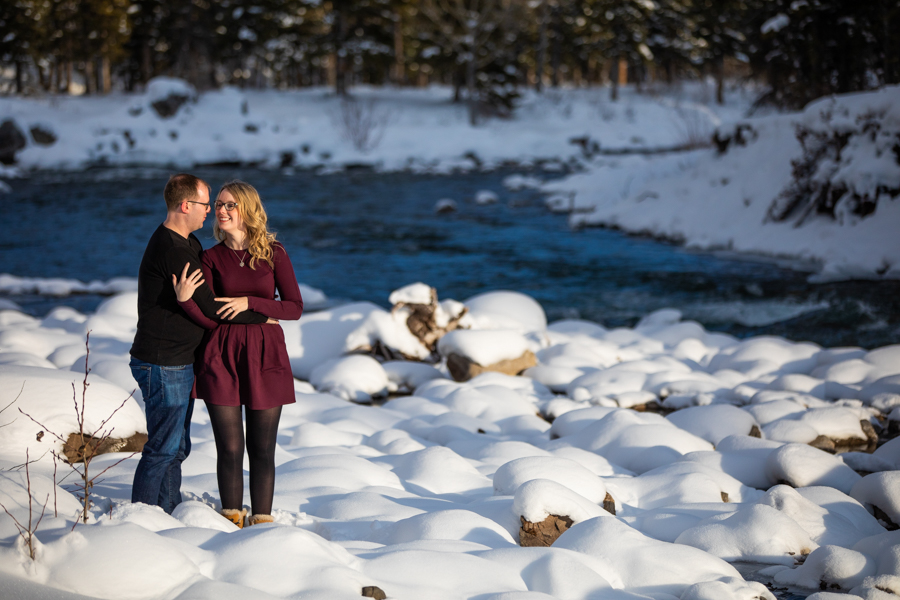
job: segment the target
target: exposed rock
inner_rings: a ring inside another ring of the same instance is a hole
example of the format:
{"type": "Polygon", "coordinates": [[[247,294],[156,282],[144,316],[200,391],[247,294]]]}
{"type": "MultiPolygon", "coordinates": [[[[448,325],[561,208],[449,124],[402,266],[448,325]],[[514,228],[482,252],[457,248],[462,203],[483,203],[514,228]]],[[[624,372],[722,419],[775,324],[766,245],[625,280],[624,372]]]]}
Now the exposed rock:
{"type": "Polygon", "coordinates": [[[172,117],[177,113],[181,106],[185,104],[190,98],[189,96],[173,93],[163,98],[155,101],[150,105],[160,117],[165,119],[172,117]]]}
{"type": "Polygon", "coordinates": [[[884,511],[878,507],[873,505],[873,510],[875,518],[880,521],[883,526],[889,531],[900,529],[900,526],[892,521],[888,515],[884,511]]]}
{"type": "Polygon", "coordinates": [[[762,436],[761,431],[758,425],[754,424],[755,425],[752,425],[749,434],[748,432],[748,436],[757,438],[761,438],[762,436]]]}
{"type": "Polygon", "coordinates": [[[740,123],[734,126],[733,131],[725,132],[720,130],[716,130],[712,137],[713,144],[715,145],[719,154],[724,154],[731,145],[738,146],[744,146],[748,143],[756,139],[758,135],[751,125],[746,123],[740,123]]]}
{"type": "Polygon", "coordinates": [[[659,414],[663,416],[675,412],[675,409],[664,407],[656,401],[649,402],[635,405],[628,407],[637,412],[647,412],[659,414]]]}
{"type": "Polygon", "coordinates": [[[455,212],[457,209],[457,205],[455,201],[448,198],[437,200],[434,209],[434,211],[439,214],[443,214],[455,212]]]}
{"type": "Polygon", "coordinates": [[[438,302],[437,293],[434,288],[430,288],[430,303],[396,302],[392,309],[393,313],[404,312],[408,313],[406,321],[407,327],[413,335],[417,338],[430,350],[434,353],[438,340],[445,334],[460,327],[460,320],[469,312],[466,307],[458,303],[458,307],[451,315],[438,302]]]}
{"type": "Polygon", "coordinates": [[[834,454],[836,450],[836,446],[833,440],[825,435],[820,435],[810,442],[809,441],[809,445],[815,448],[834,454]]]}
{"type": "Polygon", "coordinates": [[[519,532],[520,544],[523,547],[549,547],[564,532],[573,525],[573,520],[566,516],[550,515],[545,519],[538,523],[533,523],[527,520],[523,517],[520,518],[522,524],[519,532]]]}
{"type": "Polygon", "coordinates": [[[721,498],[724,503],[728,503],[729,501],[729,497],[728,493],[724,491],[720,491],[721,498]]]}
{"type": "Polygon", "coordinates": [[[860,422],[861,428],[867,439],[867,446],[866,451],[871,453],[876,449],[878,442],[879,436],[871,422],[863,418],[860,422]]]}
{"type": "Polygon", "coordinates": [[[503,360],[488,366],[484,366],[474,362],[468,358],[457,354],[450,354],[447,358],[447,367],[453,377],[456,381],[466,381],[484,372],[497,372],[512,375],[516,375],[528,368],[535,366],[537,362],[536,356],[530,350],[526,350],[524,354],[514,359],[503,360]]]}
{"type": "Polygon", "coordinates": [[[141,452],[148,438],[147,433],[137,433],[127,438],[111,438],[101,439],[85,434],[83,440],[79,434],[71,433],[63,447],[63,452],[68,462],[72,464],[84,461],[85,454],[91,457],[106,453],[121,452],[141,452]]]}
{"type": "Polygon", "coordinates": [[[7,164],[12,164],[15,160],[15,154],[26,146],[26,141],[25,137],[14,121],[7,119],[0,124],[0,163],[7,164]]]}
{"type": "Polygon", "coordinates": [[[57,141],[57,137],[52,131],[45,129],[37,125],[30,128],[30,133],[35,144],[43,146],[49,146],[53,144],[57,141]]]}
{"type": "Polygon", "coordinates": [[[616,509],[615,502],[612,496],[607,492],[604,498],[602,505],[603,509],[615,516],[616,514],[616,509]]]}
{"type": "Polygon", "coordinates": [[[584,157],[589,159],[600,152],[600,145],[598,141],[592,140],[589,136],[585,135],[586,136],[574,137],[568,139],[569,143],[580,147],[581,150],[584,157]]]}
{"type": "Polygon", "coordinates": [[[866,435],[866,439],[857,437],[845,438],[833,438],[822,435],[817,436],[809,445],[824,451],[834,454],[854,450],[872,452],[876,448],[878,437],[870,423],[867,421],[860,421],[863,431],[866,435]]]}
{"type": "Polygon", "coordinates": [[[362,597],[374,598],[376,600],[385,600],[387,597],[384,591],[380,588],[376,586],[366,586],[362,588],[362,597]]]}

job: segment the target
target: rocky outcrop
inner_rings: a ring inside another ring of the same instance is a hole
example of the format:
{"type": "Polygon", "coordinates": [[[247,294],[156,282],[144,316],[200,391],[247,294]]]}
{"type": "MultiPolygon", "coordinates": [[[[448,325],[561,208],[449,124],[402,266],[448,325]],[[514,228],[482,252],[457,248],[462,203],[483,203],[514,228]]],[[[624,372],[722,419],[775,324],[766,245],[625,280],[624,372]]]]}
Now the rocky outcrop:
{"type": "Polygon", "coordinates": [[[615,502],[612,496],[607,492],[602,503],[603,509],[615,516],[616,514],[616,509],[615,502]]]}
{"type": "Polygon", "coordinates": [[[85,454],[91,457],[106,453],[123,452],[141,452],[148,438],[147,433],[136,433],[127,438],[98,438],[85,434],[83,438],[78,433],[71,433],[63,446],[63,452],[68,462],[72,464],[84,461],[85,454]]]}
{"type": "Polygon", "coordinates": [[[437,293],[434,288],[430,288],[430,301],[426,303],[399,301],[393,304],[392,313],[405,313],[407,327],[414,336],[419,339],[424,346],[434,352],[439,339],[448,332],[460,328],[460,322],[469,310],[463,305],[457,302],[449,311],[438,302],[437,293]]]}
{"type": "Polygon", "coordinates": [[[372,598],[376,600],[385,600],[387,597],[385,593],[382,589],[377,586],[366,586],[362,588],[362,596],[365,597],[372,598]]]}
{"type": "Polygon", "coordinates": [[[730,147],[739,146],[744,146],[753,141],[759,136],[750,124],[744,123],[738,123],[730,130],[724,129],[717,129],[712,136],[712,140],[719,154],[724,154],[730,147]]]}
{"type": "Polygon", "coordinates": [[[164,119],[173,117],[183,105],[191,99],[189,96],[175,93],[172,93],[164,98],[159,99],[151,103],[151,106],[158,115],[164,119]]]}
{"type": "Polygon", "coordinates": [[[54,144],[57,140],[57,138],[53,131],[44,128],[38,125],[30,127],[31,136],[35,144],[42,146],[49,146],[54,144]]]}
{"type": "Polygon", "coordinates": [[[454,200],[447,198],[436,201],[434,209],[435,213],[440,214],[446,214],[456,212],[457,208],[457,204],[454,200]]]}
{"type": "Polygon", "coordinates": [[[820,435],[810,442],[809,445],[832,454],[850,451],[861,451],[871,453],[876,449],[878,442],[878,434],[872,424],[867,420],[864,419],[860,421],[860,426],[865,438],[856,437],[842,438],[836,438],[823,435],[820,435]]]}
{"type": "Polygon", "coordinates": [[[572,519],[567,516],[554,515],[550,515],[541,522],[535,523],[528,521],[523,517],[520,518],[522,524],[519,533],[520,545],[523,547],[548,547],[552,545],[560,535],[573,525],[572,519]]]}
{"type": "Polygon", "coordinates": [[[0,123],[0,163],[7,164],[12,164],[15,160],[15,154],[26,146],[26,138],[14,121],[8,119],[0,123]]]}
{"type": "Polygon", "coordinates": [[[467,381],[485,372],[497,372],[510,375],[516,375],[537,364],[536,356],[530,350],[526,350],[524,354],[514,359],[503,360],[493,364],[485,366],[474,362],[469,358],[456,354],[450,354],[447,358],[447,367],[453,377],[456,381],[467,381]]]}

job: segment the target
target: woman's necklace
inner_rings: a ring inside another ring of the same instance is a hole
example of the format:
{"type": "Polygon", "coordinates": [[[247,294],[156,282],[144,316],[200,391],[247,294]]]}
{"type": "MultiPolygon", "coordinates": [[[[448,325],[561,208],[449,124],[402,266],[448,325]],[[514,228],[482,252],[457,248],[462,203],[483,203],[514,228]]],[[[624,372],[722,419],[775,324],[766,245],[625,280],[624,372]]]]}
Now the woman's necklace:
{"type": "Polygon", "coordinates": [[[244,258],[245,260],[247,254],[245,250],[242,256],[238,257],[237,252],[234,249],[228,248],[231,249],[234,254],[239,260],[239,265],[240,267],[244,267],[244,258]]]}

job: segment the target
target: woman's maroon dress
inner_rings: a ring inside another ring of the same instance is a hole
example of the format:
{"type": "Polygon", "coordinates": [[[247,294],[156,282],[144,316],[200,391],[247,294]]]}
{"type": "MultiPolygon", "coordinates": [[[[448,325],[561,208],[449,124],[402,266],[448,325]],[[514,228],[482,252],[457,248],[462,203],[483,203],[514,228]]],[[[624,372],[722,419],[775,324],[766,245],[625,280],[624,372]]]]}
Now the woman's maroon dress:
{"type": "MultiPolygon", "coordinates": [[[[293,380],[282,328],[278,325],[265,324],[251,325],[218,323],[207,318],[192,299],[181,305],[193,320],[209,330],[199,350],[193,396],[214,405],[237,406],[243,405],[255,410],[271,408],[295,402],[293,380]]],[[[221,243],[203,252],[201,262],[205,280],[217,297],[248,297],[249,309],[278,320],[298,320],[302,314],[303,303],[291,262],[282,245],[276,242],[273,246],[274,270],[264,261],[257,261],[254,269],[250,269],[250,253],[234,251],[221,243]],[[274,300],[276,289],[281,300],[274,300]],[[239,266],[243,256],[244,267],[239,266]]]]}

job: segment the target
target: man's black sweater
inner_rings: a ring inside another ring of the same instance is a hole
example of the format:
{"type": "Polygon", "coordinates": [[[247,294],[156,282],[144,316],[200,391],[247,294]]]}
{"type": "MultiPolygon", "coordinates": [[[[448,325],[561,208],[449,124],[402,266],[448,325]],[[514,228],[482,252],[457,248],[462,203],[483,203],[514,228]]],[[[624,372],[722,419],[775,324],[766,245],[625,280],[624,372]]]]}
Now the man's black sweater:
{"type": "MultiPolygon", "coordinates": [[[[195,359],[195,352],[203,337],[204,329],[192,321],[178,303],[172,282],[172,274],[180,277],[185,264],[189,264],[189,274],[200,268],[200,254],[202,247],[198,239],[191,233],[187,239],[161,224],[150,239],[141,262],[138,279],[138,322],[136,335],[130,352],[133,357],[152,364],[167,366],[192,364],[195,359]]],[[[267,322],[267,317],[249,310],[240,313],[230,320],[223,321],[214,314],[222,304],[215,301],[212,290],[204,283],[193,293],[193,299],[205,314],[212,319],[228,323],[259,324],[267,322]]]]}

